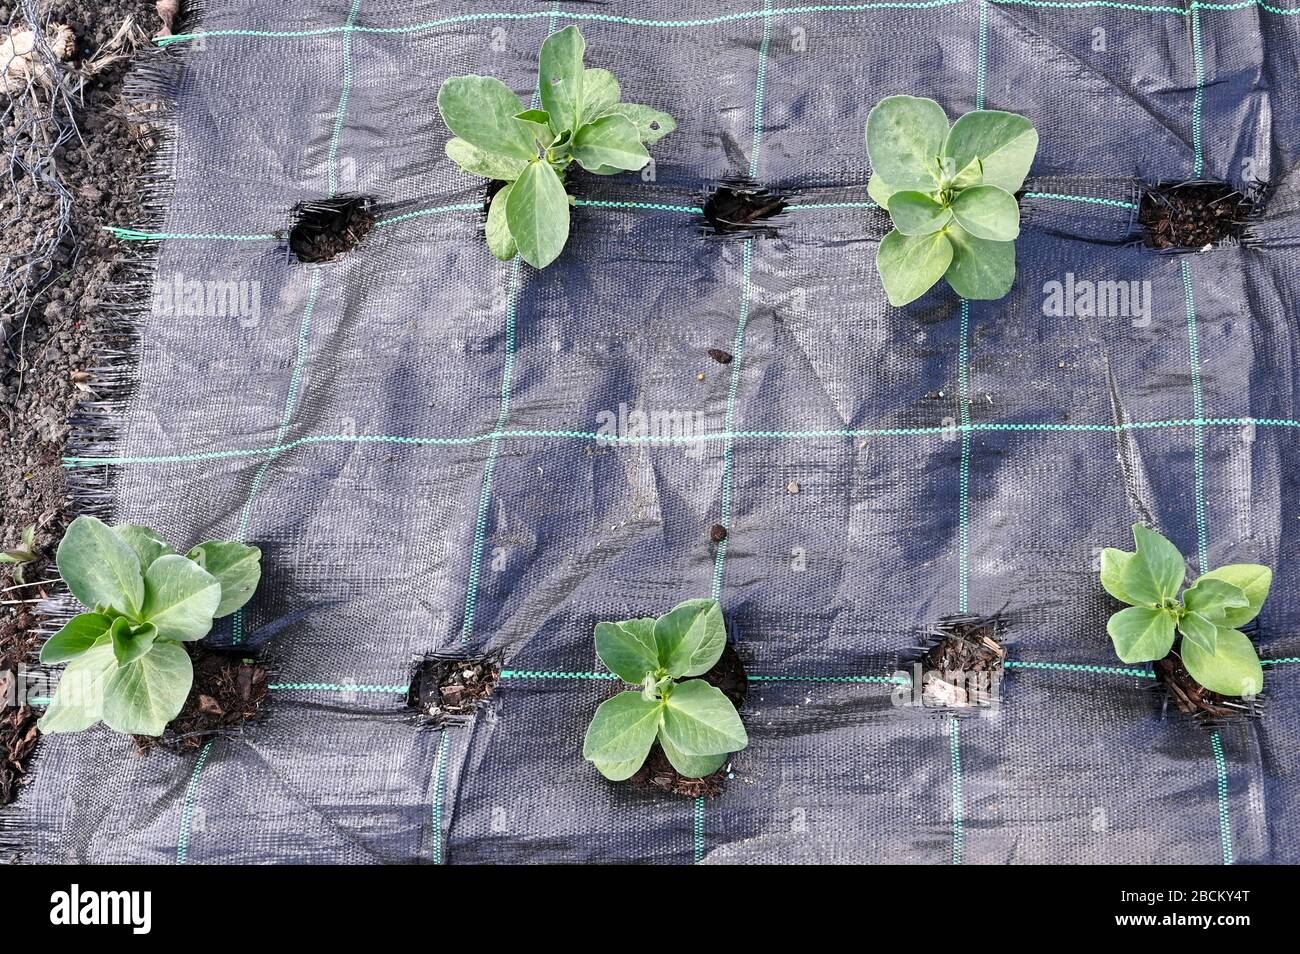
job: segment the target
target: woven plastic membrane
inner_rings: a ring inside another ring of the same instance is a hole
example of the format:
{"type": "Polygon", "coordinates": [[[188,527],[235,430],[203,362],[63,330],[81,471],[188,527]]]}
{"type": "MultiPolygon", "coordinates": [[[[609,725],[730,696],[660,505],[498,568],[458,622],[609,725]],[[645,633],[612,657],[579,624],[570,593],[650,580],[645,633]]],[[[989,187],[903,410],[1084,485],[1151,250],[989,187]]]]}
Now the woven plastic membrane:
{"type": "Polygon", "coordinates": [[[259,723],[188,754],[134,755],[132,742],[104,730],[44,739],[22,798],[0,812],[4,853],[31,862],[1197,862],[1300,862],[1296,737],[1300,737],[1300,532],[1287,506],[1298,489],[1296,167],[1300,154],[1300,11],[1271,4],[1068,4],[971,0],[780,6],[758,0],[700,4],[317,2],[287,10],[246,1],[209,5],[195,28],[146,59],[173,131],[163,212],[133,235],[155,252],[158,284],[236,282],[241,307],[199,316],[155,303],[136,314],[132,381],[111,428],[88,429],[67,460],[70,478],[106,518],[150,524],[177,542],[237,538],[262,547],[266,574],[255,601],[211,638],[264,651],[274,668],[271,701],[259,723]],[[483,184],[452,166],[433,99],[448,75],[496,74],[528,101],[542,39],[571,22],[585,31],[588,64],[613,70],[626,98],[673,112],[680,128],[653,148],[654,176],[578,177],[572,235],[562,257],[544,272],[492,259],[482,241],[483,184]],[[1023,197],[1016,286],[1003,301],[963,304],[942,286],[903,310],[888,307],[873,262],[888,219],[869,202],[862,128],[872,104],[898,91],[934,97],[953,115],[981,106],[1028,114],[1043,143],[1023,197]],[[583,731],[616,682],[602,677],[591,638],[596,621],[663,612],[684,597],[718,595],[752,679],[744,716],[751,739],[719,798],[704,803],[608,784],[580,755],[583,731]],[[1266,668],[1265,714],[1209,729],[1165,709],[1151,677],[1114,659],[1094,560],[1139,518],[1161,528],[1199,570],[1229,562],[1265,562],[1277,573],[1255,637],[1266,668]],[[896,705],[898,661],[940,617],[965,612],[1004,617],[1010,662],[998,710],[960,718],[896,705]],[[1250,241],[1200,253],[1160,254],[1135,242],[1139,184],[1198,178],[1272,186],[1250,241]],[[438,730],[403,708],[414,660],[432,653],[496,653],[506,669],[497,692],[471,720],[438,730]],[[375,196],[381,220],[357,248],[326,265],[295,262],[282,236],[295,203],[346,192],[375,196]],[[698,209],[711,187],[746,177],[788,198],[772,236],[704,237],[698,209]],[[1048,314],[1049,282],[1135,282],[1145,304],[1124,314],[1048,314]],[[623,426],[637,410],[668,429],[644,434],[623,426]]]}

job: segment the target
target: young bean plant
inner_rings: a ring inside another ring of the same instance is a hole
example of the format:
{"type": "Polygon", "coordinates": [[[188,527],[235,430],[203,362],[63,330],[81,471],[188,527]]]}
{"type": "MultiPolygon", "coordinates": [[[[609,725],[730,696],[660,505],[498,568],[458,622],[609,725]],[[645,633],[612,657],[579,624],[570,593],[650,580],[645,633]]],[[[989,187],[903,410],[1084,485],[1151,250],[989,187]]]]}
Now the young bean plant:
{"type": "Polygon", "coordinates": [[[1009,292],[1015,276],[1015,240],[1019,233],[1019,206],[1014,194],[1021,186],[1037,151],[1038,135],[1028,118],[1003,111],[979,110],[962,115],[951,127],[942,106],[930,99],[901,95],[883,99],[871,110],[866,126],[866,145],[873,172],[868,188],[869,196],[889,213],[894,227],[880,243],[876,264],[890,303],[898,307],[917,299],[943,277],[960,297],[975,300],[999,299],[1009,292]]]}
{"type": "Polygon", "coordinates": [[[571,26],[552,34],[541,46],[539,69],[540,109],[525,109],[517,95],[499,79],[473,75],[448,78],[442,85],[436,102],[444,121],[455,136],[446,146],[447,155],[466,172],[507,183],[492,198],[485,233],[491,253],[505,261],[518,255],[535,268],[545,268],[561,253],[569,233],[569,209],[574,200],[567,193],[563,182],[566,170],[574,162],[591,173],[603,176],[642,169],[651,160],[646,148],[677,128],[672,117],[648,106],[622,102],[619,81],[608,70],[584,67],[585,40],[578,28],[571,26]]]}
{"type": "Polygon", "coordinates": [[[608,780],[619,781],[629,778],[641,767],[657,738],[672,766],[684,777],[701,778],[719,769],[729,754],[748,746],[747,734],[734,706],[723,692],[703,680],[690,678],[708,672],[719,659],[727,642],[721,609],[716,600],[697,599],[683,602],[661,617],[598,623],[595,630],[596,651],[604,665],[626,683],[639,686],[637,690],[625,691],[601,704],[586,734],[582,753],[608,780]]]}
{"type": "Polygon", "coordinates": [[[39,727],[43,733],[78,732],[102,721],[118,732],[158,737],[182,709],[193,682],[191,659],[183,644],[207,636],[215,620],[235,612],[250,599],[260,580],[260,549],[234,542],[212,541],[200,543],[181,557],[150,528],[128,524],[111,527],[92,517],[82,516],[72,522],[57,551],[57,567],[73,595],[90,610],[76,616],[46,642],[39,657],[44,664],[68,663],[39,727]]]}
{"type": "Polygon", "coordinates": [[[1168,539],[1138,523],[1132,526],[1136,552],[1107,548],[1102,551],[1100,577],[1106,592],[1130,606],[1114,614],[1106,626],[1120,660],[1130,664],[1164,659],[1180,636],[1179,654],[1187,671],[1203,688],[1228,696],[1252,696],[1262,691],[1263,669],[1250,639],[1237,629],[1257,617],[1271,585],[1272,573],[1268,567],[1255,564],[1231,564],[1204,573],[1189,587],[1182,591],[1186,573],[1184,557],[1168,539]]]}

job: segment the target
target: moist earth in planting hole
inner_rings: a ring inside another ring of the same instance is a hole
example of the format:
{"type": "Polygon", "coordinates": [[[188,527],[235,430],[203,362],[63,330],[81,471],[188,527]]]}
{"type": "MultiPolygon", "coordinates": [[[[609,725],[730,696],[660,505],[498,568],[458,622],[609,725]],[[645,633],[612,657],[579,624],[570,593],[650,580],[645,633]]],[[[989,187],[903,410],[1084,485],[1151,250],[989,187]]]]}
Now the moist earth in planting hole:
{"type": "Polygon", "coordinates": [[[370,196],[346,195],[325,199],[300,202],[292,211],[293,225],[289,233],[289,246],[299,261],[305,263],[319,263],[332,261],[350,250],[366,236],[377,220],[374,210],[375,202],[370,196]]]}
{"type": "MultiPolygon", "coordinates": [[[[689,798],[702,797],[713,798],[720,794],[728,776],[729,763],[725,763],[717,770],[702,778],[690,778],[683,775],[672,766],[660,745],[656,741],[642,767],[628,781],[636,789],[663,791],[689,798]]],[[[732,643],[728,641],[718,662],[700,678],[721,691],[736,709],[740,710],[747,698],[748,690],[747,674],[739,653],[732,643]]]]}
{"type": "Polygon", "coordinates": [[[488,657],[471,659],[430,657],[422,661],[413,678],[408,695],[408,706],[417,709],[427,716],[434,717],[469,715],[493,693],[499,680],[500,666],[488,657]]]}
{"type": "Polygon", "coordinates": [[[1000,639],[1001,628],[997,620],[972,617],[953,617],[940,622],[932,632],[932,640],[919,661],[923,706],[931,708],[953,708],[986,707],[994,705],[998,697],[1006,651],[1000,639]]]}
{"type": "Polygon", "coordinates": [[[1143,189],[1138,219],[1144,230],[1144,242],[1149,247],[1159,249],[1179,248],[1200,249],[1228,240],[1239,240],[1255,207],[1255,202],[1226,183],[1201,182],[1160,185],[1143,189]]]}
{"type": "Polygon", "coordinates": [[[1162,686],[1168,698],[1182,712],[1200,719],[1216,719],[1244,715],[1257,715],[1259,711],[1258,700],[1227,696],[1203,688],[1187,671],[1176,651],[1153,663],[1156,681],[1162,686]]]}
{"type": "Polygon", "coordinates": [[[758,186],[741,183],[719,185],[708,197],[703,204],[703,212],[713,234],[727,234],[760,232],[771,238],[779,233],[776,226],[761,224],[766,220],[783,212],[788,207],[784,198],[758,186]]]}
{"type": "Polygon", "coordinates": [[[186,643],[185,647],[190,656],[194,673],[194,683],[179,715],[169,723],[162,738],[137,735],[133,737],[142,754],[158,746],[179,751],[198,749],[215,734],[237,728],[255,718],[268,695],[267,669],[244,650],[214,650],[195,643],[186,643]]]}
{"type": "Polygon", "coordinates": [[[3,669],[0,673],[0,730],[0,806],[6,805],[16,797],[27,780],[25,765],[35,747],[38,736],[36,710],[25,704],[8,705],[9,698],[19,691],[17,676],[14,671],[3,669]]]}

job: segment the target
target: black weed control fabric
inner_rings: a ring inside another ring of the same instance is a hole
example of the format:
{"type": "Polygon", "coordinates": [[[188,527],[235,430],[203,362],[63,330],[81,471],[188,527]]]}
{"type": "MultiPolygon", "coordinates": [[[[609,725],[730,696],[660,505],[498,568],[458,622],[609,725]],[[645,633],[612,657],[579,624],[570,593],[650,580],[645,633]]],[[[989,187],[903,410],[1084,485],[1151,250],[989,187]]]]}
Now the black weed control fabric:
{"type": "Polygon", "coordinates": [[[1300,287],[1300,8],[1250,3],[906,2],[775,6],[762,0],[636,4],[331,0],[292,4],[211,3],[195,28],[145,59],[141,82],[168,93],[174,138],[159,187],[160,218],[133,234],[162,291],[127,317],[139,337],[121,403],[90,420],[67,468],[86,503],[112,519],[152,524],[180,543],[220,536],[260,545],[267,573],[256,599],[213,640],[262,649],[274,667],[271,699],[259,723],[188,754],[135,755],[133,742],[103,730],[42,740],[31,786],[0,817],[5,854],[31,862],[1300,862],[1300,557],[1297,291],[1300,287]],[[543,272],[491,259],[482,241],[483,185],[447,161],[434,94],[450,74],[497,74],[528,101],[542,39],[571,22],[585,31],[589,64],[613,70],[628,99],[672,111],[681,127],[653,148],[653,174],[577,178],[573,235],[560,261],[543,272]],[[942,285],[906,309],[888,307],[873,264],[888,219],[867,201],[863,124],[874,102],[898,91],[936,98],[953,116],[981,105],[1029,115],[1043,138],[1025,196],[1016,288],[1001,302],[962,304],[942,285]],[[596,705],[615,691],[592,650],[596,621],[660,613],[686,597],[718,595],[751,675],[748,749],[735,756],[724,793],[710,802],[650,795],[604,781],[579,753],[596,705]],[[1267,665],[1264,715],[1207,728],[1165,707],[1149,670],[1117,663],[1104,629],[1113,605],[1095,578],[1100,547],[1126,544],[1135,519],[1158,526],[1201,568],[1257,560],[1278,571],[1255,638],[1267,665]],[[1004,617],[1010,662],[999,708],[963,718],[894,705],[898,662],[936,620],[958,612],[1004,617]],[[1266,211],[1242,243],[1174,255],[1136,242],[1139,184],[1192,179],[1268,188],[1266,211]],[[404,707],[414,660],[432,653],[498,654],[504,669],[497,693],[472,719],[440,730],[404,707]],[[374,195],[381,220],[360,246],[330,264],[298,264],[283,238],[295,203],[339,193],[374,195]],[[705,237],[699,207],[713,185],[740,177],[785,194],[790,206],[763,236],[705,237]],[[1051,282],[1136,282],[1130,306],[1085,316],[1050,313],[1051,282]],[[175,288],[199,289],[204,315],[175,305],[175,288]]]}

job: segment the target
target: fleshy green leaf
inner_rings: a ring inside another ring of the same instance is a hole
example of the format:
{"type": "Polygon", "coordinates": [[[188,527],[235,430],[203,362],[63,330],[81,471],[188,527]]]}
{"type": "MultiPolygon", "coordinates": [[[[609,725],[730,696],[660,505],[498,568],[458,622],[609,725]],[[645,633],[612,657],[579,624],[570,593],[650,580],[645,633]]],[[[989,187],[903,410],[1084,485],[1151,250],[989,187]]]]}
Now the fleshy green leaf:
{"type": "Polygon", "coordinates": [[[563,185],[553,168],[547,162],[539,161],[532,162],[511,188],[506,207],[509,229],[522,258],[535,268],[544,268],[556,259],[564,248],[569,232],[569,208],[568,197],[563,185]]]}
{"type": "Polygon", "coordinates": [[[997,242],[1013,241],[1019,234],[1019,206],[1014,196],[995,186],[981,185],[962,191],[952,203],[952,213],[964,230],[976,238],[997,242]]]}
{"type": "Polygon", "coordinates": [[[698,678],[675,685],[666,699],[660,736],[677,751],[687,756],[697,757],[731,753],[748,746],[747,734],[738,714],[729,699],[718,689],[698,678]]]}
{"type": "Polygon", "coordinates": [[[1207,653],[1214,655],[1217,636],[1217,628],[1214,623],[1195,612],[1186,612],[1177,620],[1177,626],[1184,639],[1184,647],[1190,642],[1207,653]]]}
{"type": "Polygon", "coordinates": [[[136,553],[142,573],[158,558],[175,552],[171,545],[150,528],[132,524],[125,524],[112,527],[113,531],[127,543],[136,553]]]}
{"type": "Polygon", "coordinates": [[[549,115],[545,110],[535,109],[529,109],[518,114],[515,118],[526,126],[532,134],[537,142],[543,146],[548,146],[554,141],[555,136],[551,129],[549,115]]]}
{"type": "Polygon", "coordinates": [[[649,154],[642,144],[636,127],[627,119],[621,116],[611,115],[579,128],[573,140],[572,157],[587,170],[607,167],[628,170],[638,170],[644,167],[649,160],[649,154]]]}
{"type": "Polygon", "coordinates": [[[953,259],[953,247],[943,232],[920,236],[905,236],[896,229],[888,233],[880,243],[876,264],[890,303],[895,306],[902,306],[920,297],[944,276],[953,259]]]}
{"type": "Polygon", "coordinates": [[[878,173],[873,173],[869,180],[868,187],[868,196],[887,212],[893,194],[898,191],[886,183],[878,173]]]}
{"type": "Polygon", "coordinates": [[[1039,137],[1032,124],[1026,117],[1003,111],[979,110],[965,114],[954,123],[942,147],[942,154],[953,158],[960,170],[977,158],[982,161],[982,182],[1014,194],[1021,186],[1031,166],[1037,149],[1039,137]]]}
{"type": "Polygon", "coordinates": [[[948,283],[960,297],[970,300],[998,300],[1010,291],[1015,279],[1015,246],[1013,242],[994,242],[971,235],[954,222],[945,229],[953,250],[951,264],[944,276],[948,283]]]}
{"type": "Polygon", "coordinates": [[[941,106],[933,100],[910,96],[893,96],[882,99],[871,111],[866,125],[866,145],[873,172],[880,175],[896,189],[928,191],[934,187],[935,158],[939,155],[949,130],[947,117],[941,106]]]}
{"type": "Polygon", "coordinates": [[[658,662],[673,678],[700,675],[708,671],[719,659],[725,647],[726,639],[725,627],[720,604],[714,599],[693,599],[679,604],[655,622],[653,634],[658,651],[658,662]]]}
{"type": "Polygon", "coordinates": [[[509,183],[496,192],[491,202],[485,230],[487,243],[490,251],[498,260],[507,261],[513,259],[517,253],[517,248],[509,230],[507,215],[507,201],[514,183],[509,183]]]}
{"type": "Polygon", "coordinates": [[[702,778],[713,773],[725,763],[730,753],[721,753],[709,756],[692,756],[681,752],[661,731],[659,735],[659,742],[670,764],[683,776],[689,778],[702,778]]]}
{"type": "Polygon", "coordinates": [[[917,191],[902,191],[891,194],[889,210],[894,226],[905,236],[928,235],[938,231],[951,220],[954,212],[934,200],[929,194],[917,191]]]}
{"type": "Polygon", "coordinates": [[[1240,589],[1248,601],[1245,607],[1229,607],[1218,624],[1225,627],[1234,628],[1242,626],[1254,619],[1259,613],[1271,587],[1272,572],[1269,567],[1256,564],[1233,564],[1217,568],[1202,575],[1199,580],[1213,579],[1224,581],[1240,589]]]}
{"type": "Polygon", "coordinates": [[[1194,643],[1183,641],[1180,654],[1188,673],[1204,688],[1229,696],[1255,696],[1263,689],[1263,671],[1257,654],[1249,639],[1241,631],[1221,626],[1218,631],[1215,652],[1211,655],[1194,643]]]}
{"type": "Polygon", "coordinates": [[[1242,589],[1224,580],[1203,575],[1190,587],[1184,593],[1182,599],[1187,610],[1197,613],[1209,621],[1219,625],[1225,625],[1223,621],[1228,610],[1247,607],[1250,601],[1242,589]]]}
{"type": "Polygon", "coordinates": [[[168,723],[180,713],[193,682],[193,669],[188,652],[176,642],[156,642],[148,652],[128,665],[119,667],[108,680],[104,689],[103,719],[108,726],[119,732],[149,736],[160,736],[168,723]]]}
{"type": "Polygon", "coordinates": [[[210,631],[214,617],[222,598],[222,586],[217,579],[191,560],[178,554],[158,559],[146,572],[143,619],[157,626],[159,640],[174,640],[189,641],[203,638],[210,631]]]}
{"type": "Polygon", "coordinates": [[[215,619],[225,617],[245,605],[253,596],[261,577],[261,552],[259,548],[232,541],[208,541],[195,546],[186,556],[215,578],[221,586],[221,599],[214,614],[215,619]]]}
{"type": "Polygon", "coordinates": [[[1135,558],[1129,562],[1122,576],[1123,587],[1137,602],[1147,605],[1160,605],[1164,600],[1176,597],[1185,577],[1186,571],[1184,559],[1175,546],[1162,535],[1139,524],[1134,524],[1132,528],[1136,545],[1135,558]]]}
{"type": "Polygon", "coordinates": [[[144,585],[139,560],[134,549],[108,526],[94,517],[79,516],[69,527],[57,550],[57,565],[74,596],[89,608],[110,607],[128,616],[134,616],[139,612],[144,596],[144,585]]]}
{"type": "Polygon", "coordinates": [[[584,79],[583,58],[585,50],[585,41],[580,31],[573,25],[548,36],[542,46],[539,61],[539,89],[543,107],[549,114],[553,131],[557,134],[565,130],[577,130],[582,110],[584,79]]]}
{"type": "Polygon", "coordinates": [[[640,767],[654,742],[658,729],[663,705],[660,700],[646,700],[639,691],[627,691],[607,700],[598,708],[584,739],[583,756],[594,763],[599,771],[612,781],[620,781],[630,777],[640,767]]]}
{"type": "MultiPolygon", "coordinates": [[[[500,157],[529,160],[537,155],[537,149],[529,130],[514,117],[525,109],[517,95],[498,78],[472,75],[448,78],[441,86],[437,99],[438,107],[445,123],[456,136],[483,151],[500,157]]],[[[460,164],[448,145],[448,155],[460,164]]]]}
{"type": "Polygon", "coordinates": [[[464,171],[493,180],[514,181],[528,165],[528,159],[511,156],[502,156],[487,152],[459,138],[450,139],[445,148],[446,154],[464,171]]]}
{"type": "Polygon", "coordinates": [[[110,634],[113,643],[115,659],[120,667],[127,666],[151,650],[157,636],[157,628],[152,624],[143,624],[133,628],[123,617],[113,621],[110,634]]]}
{"type": "Polygon", "coordinates": [[[608,114],[612,108],[618,104],[621,96],[620,86],[615,76],[608,70],[597,68],[584,69],[583,80],[583,101],[579,125],[591,122],[608,114]]]}
{"type": "Polygon", "coordinates": [[[1163,658],[1171,650],[1175,637],[1175,621],[1167,612],[1144,606],[1133,606],[1120,611],[1109,618],[1107,629],[1120,659],[1126,663],[1139,663],[1163,658]]]}
{"type": "Polygon", "coordinates": [[[41,664],[50,665],[62,663],[74,659],[89,649],[103,636],[109,632],[113,620],[102,614],[90,612],[77,615],[46,641],[40,653],[41,664]]]}
{"type": "Polygon", "coordinates": [[[599,622],[595,628],[595,641],[597,653],[605,667],[629,684],[640,684],[645,676],[659,668],[659,657],[654,632],[655,618],[643,618],[617,622],[599,622]]]}
{"type": "Polygon", "coordinates": [[[645,105],[628,103],[620,103],[608,109],[607,115],[620,115],[632,122],[636,127],[641,141],[647,145],[653,145],[677,128],[674,118],[669,114],[645,105]]]}
{"type": "Polygon", "coordinates": [[[1104,548],[1101,554],[1101,565],[1100,576],[1103,587],[1111,596],[1120,601],[1131,605],[1136,603],[1127,593],[1122,584],[1122,575],[1129,561],[1134,558],[1134,553],[1111,548],[1104,548]]]}
{"type": "Polygon", "coordinates": [[[974,158],[966,166],[957,173],[952,184],[953,188],[960,191],[983,184],[983,171],[981,159],[974,158]]]}
{"type": "Polygon", "coordinates": [[[63,672],[49,706],[38,724],[39,731],[45,734],[81,731],[94,725],[102,719],[104,690],[108,681],[118,668],[110,638],[106,632],[93,646],[74,659],[63,672]]]}

